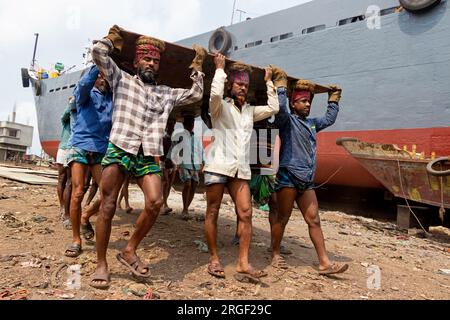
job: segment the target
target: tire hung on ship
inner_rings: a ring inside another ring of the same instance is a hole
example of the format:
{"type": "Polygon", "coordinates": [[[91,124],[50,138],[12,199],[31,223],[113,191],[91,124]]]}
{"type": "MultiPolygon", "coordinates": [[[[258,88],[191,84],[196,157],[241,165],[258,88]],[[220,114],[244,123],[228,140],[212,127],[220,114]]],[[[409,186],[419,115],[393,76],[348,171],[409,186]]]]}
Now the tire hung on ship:
{"type": "Polygon", "coordinates": [[[213,53],[217,53],[224,54],[228,51],[231,45],[231,38],[230,34],[226,31],[224,27],[219,27],[221,28],[216,29],[212,35],[211,35],[208,46],[209,52],[213,53]]]}
{"type": "Polygon", "coordinates": [[[415,12],[431,8],[438,4],[442,0],[399,0],[400,4],[407,10],[410,11],[415,12]]]}

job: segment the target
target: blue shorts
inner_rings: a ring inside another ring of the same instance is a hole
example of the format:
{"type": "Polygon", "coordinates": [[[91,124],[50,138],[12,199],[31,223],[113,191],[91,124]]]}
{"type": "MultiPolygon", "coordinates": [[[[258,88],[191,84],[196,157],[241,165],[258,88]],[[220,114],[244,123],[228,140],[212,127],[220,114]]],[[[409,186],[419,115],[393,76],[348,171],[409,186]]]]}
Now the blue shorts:
{"type": "Polygon", "coordinates": [[[297,178],[286,168],[279,168],[278,172],[277,173],[275,185],[275,190],[278,191],[282,189],[283,188],[294,188],[298,190],[299,191],[304,191],[311,190],[315,187],[313,182],[305,182],[297,178]]]}

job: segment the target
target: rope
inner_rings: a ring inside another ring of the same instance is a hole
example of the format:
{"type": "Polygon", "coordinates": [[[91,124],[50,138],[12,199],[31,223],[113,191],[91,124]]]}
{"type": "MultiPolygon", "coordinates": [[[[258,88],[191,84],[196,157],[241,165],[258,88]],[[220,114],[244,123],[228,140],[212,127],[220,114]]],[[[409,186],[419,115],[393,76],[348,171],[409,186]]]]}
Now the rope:
{"type": "Polygon", "coordinates": [[[441,200],[441,206],[439,210],[439,215],[442,223],[444,223],[444,216],[445,212],[444,201],[444,191],[443,180],[443,176],[439,177],[440,181],[441,200]]]}
{"type": "Polygon", "coordinates": [[[342,166],[336,170],[325,182],[320,185],[313,188],[313,189],[317,189],[323,186],[329,182],[341,169],[342,171],[343,166],[342,166]]]}
{"type": "Polygon", "coordinates": [[[399,175],[400,184],[403,195],[404,200],[405,199],[407,206],[409,210],[413,215],[419,224],[422,229],[425,233],[425,234],[429,234],[428,233],[425,229],[416,215],[413,211],[406,197],[403,186],[402,179],[400,164],[400,162],[397,158],[397,160],[399,175]]]}

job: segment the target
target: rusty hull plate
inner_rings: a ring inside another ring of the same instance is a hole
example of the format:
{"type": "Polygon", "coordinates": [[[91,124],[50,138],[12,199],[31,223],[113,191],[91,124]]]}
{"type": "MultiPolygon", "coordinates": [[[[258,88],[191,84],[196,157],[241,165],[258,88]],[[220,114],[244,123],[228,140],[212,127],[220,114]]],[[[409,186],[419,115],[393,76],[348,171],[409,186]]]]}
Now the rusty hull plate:
{"type": "MultiPolygon", "coordinates": [[[[443,203],[444,208],[450,208],[450,176],[438,177],[429,174],[425,168],[430,160],[413,159],[409,152],[399,149],[396,145],[390,144],[381,144],[362,142],[355,139],[354,141],[344,141],[340,144],[367,170],[391,192],[397,197],[404,198],[418,202],[440,207],[443,203]]],[[[450,169],[450,163],[442,164],[442,170],[446,170],[450,169]]]]}

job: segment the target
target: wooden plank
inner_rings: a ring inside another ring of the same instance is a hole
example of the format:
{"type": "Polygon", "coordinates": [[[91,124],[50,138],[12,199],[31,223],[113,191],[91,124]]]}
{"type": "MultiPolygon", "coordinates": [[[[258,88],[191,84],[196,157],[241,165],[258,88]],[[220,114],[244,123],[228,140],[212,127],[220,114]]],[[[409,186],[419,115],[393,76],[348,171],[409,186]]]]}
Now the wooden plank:
{"type": "Polygon", "coordinates": [[[23,173],[40,175],[41,176],[52,177],[56,177],[58,176],[58,172],[54,170],[35,170],[24,168],[19,167],[7,166],[0,165],[0,167],[9,168],[10,171],[13,172],[23,173]]]}
{"type": "Polygon", "coordinates": [[[2,167],[0,167],[0,177],[6,178],[7,179],[25,183],[35,185],[55,185],[57,184],[57,180],[44,177],[36,175],[18,172],[13,169],[2,167]]]}
{"type": "MultiPolygon", "coordinates": [[[[195,50],[172,43],[161,40],[166,44],[166,51],[161,55],[161,59],[158,83],[169,86],[173,88],[190,88],[192,84],[189,67],[195,55],[195,50]]],[[[203,65],[203,72],[205,73],[204,84],[204,97],[201,102],[194,104],[176,108],[173,112],[172,117],[178,117],[183,114],[191,114],[195,116],[200,116],[202,108],[207,110],[212,80],[215,72],[214,55],[208,54],[203,65]]],[[[124,40],[122,52],[118,55],[114,54],[111,55],[120,68],[134,75],[136,71],[133,65],[135,54],[135,41],[142,35],[125,30],[121,30],[121,34],[124,40]]],[[[264,79],[265,72],[264,68],[249,65],[252,69],[248,100],[249,104],[258,105],[267,103],[266,85],[264,79]]],[[[316,84],[316,94],[328,92],[330,87],[316,84]]],[[[289,77],[289,87],[292,87],[300,79],[289,77]]],[[[234,62],[233,60],[226,59],[226,66],[234,62]]]]}

